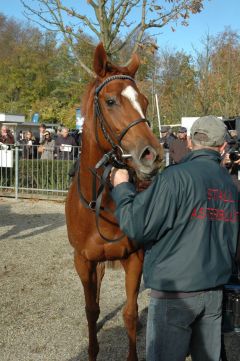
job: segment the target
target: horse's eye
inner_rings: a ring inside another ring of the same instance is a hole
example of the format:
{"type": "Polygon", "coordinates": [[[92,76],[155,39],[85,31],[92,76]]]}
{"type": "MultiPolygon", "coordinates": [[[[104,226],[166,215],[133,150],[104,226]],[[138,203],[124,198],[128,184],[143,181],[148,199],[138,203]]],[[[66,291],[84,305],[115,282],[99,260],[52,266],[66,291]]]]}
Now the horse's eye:
{"type": "Polygon", "coordinates": [[[116,100],[113,98],[110,98],[106,99],[106,104],[111,107],[112,106],[116,104],[116,100]]]}

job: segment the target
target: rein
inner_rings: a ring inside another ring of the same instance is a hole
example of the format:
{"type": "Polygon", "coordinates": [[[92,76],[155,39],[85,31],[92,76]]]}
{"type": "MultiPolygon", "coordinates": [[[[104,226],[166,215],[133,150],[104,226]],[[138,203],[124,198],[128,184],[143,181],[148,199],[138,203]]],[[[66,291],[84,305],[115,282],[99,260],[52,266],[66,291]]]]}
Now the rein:
{"type": "Polygon", "coordinates": [[[104,154],[94,168],[90,170],[93,176],[92,185],[92,199],[90,202],[86,200],[81,191],[80,180],[80,161],[78,164],[78,168],[77,187],[80,199],[85,208],[95,212],[96,220],[96,226],[100,236],[107,242],[111,243],[119,241],[125,237],[124,234],[116,239],[108,239],[101,233],[99,225],[99,217],[109,222],[111,222],[99,212],[104,211],[114,213],[110,210],[101,206],[103,193],[107,185],[111,191],[112,186],[108,179],[112,167],[121,168],[128,168],[128,167],[124,160],[132,156],[129,154],[125,154],[121,145],[122,140],[128,131],[134,126],[138,125],[139,123],[146,122],[150,127],[150,122],[145,118],[140,118],[133,121],[125,128],[121,132],[119,136],[116,135],[102,114],[101,108],[98,97],[100,92],[109,82],[120,79],[121,80],[129,80],[135,83],[135,81],[132,77],[125,75],[116,75],[108,78],[95,89],[94,102],[95,132],[95,138],[98,145],[102,149],[98,136],[98,120],[105,139],[110,144],[112,149],[108,152],[104,154]],[[98,174],[98,170],[103,167],[104,168],[102,176],[98,174]],[[99,180],[100,184],[97,190],[97,180],[99,180]],[[111,136],[107,130],[110,130],[111,136]]]}

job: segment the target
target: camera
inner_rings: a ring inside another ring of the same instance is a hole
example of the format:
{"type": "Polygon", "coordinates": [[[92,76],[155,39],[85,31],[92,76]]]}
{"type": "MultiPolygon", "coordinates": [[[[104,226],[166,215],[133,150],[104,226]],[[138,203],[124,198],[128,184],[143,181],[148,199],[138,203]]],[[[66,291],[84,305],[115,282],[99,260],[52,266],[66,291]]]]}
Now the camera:
{"type": "Polygon", "coordinates": [[[240,156],[238,151],[230,151],[229,154],[229,159],[233,162],[234,162],[240,159],[240,156]]]}
{"type": "Polygon", "coordinates": [[[229,154],[229,158],[232,163],[240,159],[240,139],[236,139],[235,141],[234,139],[228,142],[228,143],[230,147],[228,152],[229,154]]]}

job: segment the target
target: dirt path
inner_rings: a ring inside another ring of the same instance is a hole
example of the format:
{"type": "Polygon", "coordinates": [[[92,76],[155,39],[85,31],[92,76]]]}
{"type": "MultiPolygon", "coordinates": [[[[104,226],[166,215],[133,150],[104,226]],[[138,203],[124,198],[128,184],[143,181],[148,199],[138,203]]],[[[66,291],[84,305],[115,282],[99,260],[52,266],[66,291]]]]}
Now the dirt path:
{"type": "MultiPolygon", "coordinates": [[[[0,361],[30,361],[34,360],[59,361],[82,361],[87,360],[87,332],[82,287],[73,265],[73,251],[67,240],[64,212],[64,205],[60,203],[25,201],[21,200],[17,202],[13,200],[0,198],[0,235],[1,249],[0,280],[1,284],[0,307],[1,312],[0,321],[0,361]]],[[[99,361],[125,360],[127,341],[122,319],[122,307],[125,299],[124,282],[124,275],[122,270],[111,270],[107,269],[104,279],[101,292],[101,314],[99,322],[102,327],[98,334],[100,345],[99,361]]],[[[144,324],[146,319],[147,291],[142,291],[139,298],[140,317],[144,324]]],[[[144,360],[144,331],[139,334],[139,348],[140,360],[144,360]]]]}
{"type": "MultiPolygon", "coordinates": [[[[73,251],[67,240],[63,203],[25,201],[0,198],[0,241],[1,245],[0,260],[0,281],[1,285],[0,302],[0,361],[87,361],[87,331],[82,287],[73,266],[73,251]]],[[[99,361],[125,361],[126,355],[127,339],[122,319],[122,308],[125,300],[124,281],[124,275],[122,270],[111,270],[107,269],[104,279],[101,292],[101,313],[99,323],[100,330],[98,334],[100,345],[99,361]]],[[[143,326],[139,332],[138,345],[139,361],[145,361],[145,331],[148,297],[148,291],[142,289],[139,296],[139,308],[140,320],[143,326]]],[[[240,344],[239,351],[234,351],[234,357],[228,361],[240,361],[240,344]]],[[[231,349],[236,349],[235,343],[239,341],[239,337],[236,342],[229,339],[231,349]]]]}

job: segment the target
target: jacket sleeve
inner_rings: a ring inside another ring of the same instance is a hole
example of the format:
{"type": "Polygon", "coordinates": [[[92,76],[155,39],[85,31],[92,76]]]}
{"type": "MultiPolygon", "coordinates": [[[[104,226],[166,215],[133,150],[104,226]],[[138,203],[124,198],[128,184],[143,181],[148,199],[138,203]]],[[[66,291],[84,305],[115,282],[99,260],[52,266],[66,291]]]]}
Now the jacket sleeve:
{"type": "Polygon", "coordinates": [[[115,214],[121,229],[129,238],[134,240],[140,244],[145,244],[149,242],[155,242],[159,240],[164,233],[171,229],[175,220],[177,205],[174,193],[169,187],[169,183],[160,173],[155,179],[148,189],[140,193],[137,193],[133,184],[126,182],[119,185],[113,189],[112,196],[116,204],[115,214]]]}
{"type": "MultiPolygon", "coordinates": [[[[239,224],[238,233],[238,240],[237,245],[236,254],[235,258],[238,270],[239,273],[240,269],[240,226],[239,224]]],[[[238,211],[240,214],[240,192],[238,192],[238,211]]]]}
{"type": "Polygon", "coordinates": [[[175,140],[173,140],[170,144],[169,149],[169,154],[170,162],[171,164],[173,160],[174,161],[175,154],[174,150],[174,146],[175,140]]]}

